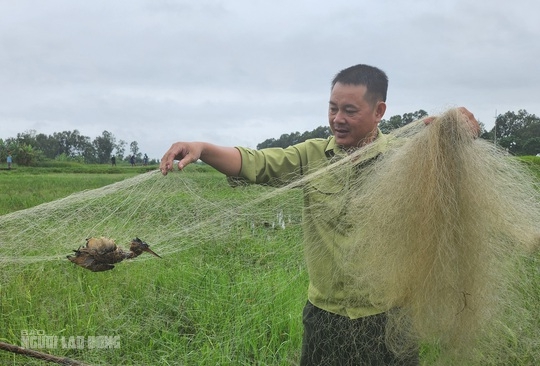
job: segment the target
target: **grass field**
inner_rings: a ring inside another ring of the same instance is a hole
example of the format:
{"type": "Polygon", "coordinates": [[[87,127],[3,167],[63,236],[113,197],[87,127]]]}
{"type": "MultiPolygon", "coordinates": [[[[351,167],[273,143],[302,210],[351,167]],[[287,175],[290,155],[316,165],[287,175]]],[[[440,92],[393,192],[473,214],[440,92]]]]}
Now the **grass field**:
{"type": "Polygon", "coordinates": [[[48,167],[17,167],[11,170],[4,169],[0,170],[0,184],[2,188],[0,192],[0,215],[15,211],[32,207],[45,202],[49,202],[66,196],[72,193],[104,186],[133,176],[147,171],[153,167],[132,167],[127,165],[114,167],[106,165],[93,165],[71,164],[71,165],[48,167]]]}
{"type": "MultiPolygon", "coordinates": [[[[301,337],[301,312],[305,299],[307,276],[302,263],[300,218],[283,230],[244,226],[235,235],[211,237],[182,251],[162,254],[158,245],[152,248],[163,255],[163,260],[148,259],[119,265],[111,272],[93,273],[77,267],[66,260],[46,260],[20,266],[16,263],[4,263],[0,283],[0,341],[21,345],[22,332],[37,331],[57,338],[58,346],[43,351],[92,364],[110,365],[292,365],[298,361],[301,337]],[[85,337],[102,336],[102,340],[119,341],[118,348],[90,348],[88,343],[79,349],[73,346],[77,336],[85,337]],[[62,338],[68,344],[63,348],[62,338]]],[[[0,185],[9,187],[9,194],[3,194],[0,201],[0,211],[4,213],[68,196],[72,193],[102,186],[135,176],[130,167],[114,173],[103,166],[104,171],[80,172],[22,169],[0,172],[0,185]]],[[[204,200],[235,199],[235,191],[231,189],[221,175],[203,168],[195,167],[184,175],[203,190],[204,200]]],[[[0,350],[0,365],[23,365],[42,364],[38,361],[0,350]]],[[[300,216],[300,203],[295,214],[300,216]]]]}
{"type": "MultiPolygon", "coordinates": [[[[23,332],[38,331],[58,338],[59,345],[42,351],[96,365],[293,365],[298,363],[302,335],[301,314],[306,298],[307,276],[302,259],[300,218],[301,195],[293,192],[290,200],[297,208],[289,213],[293,218],[284,230],[270,230],[264,226],[235,227],[235,233],[229,236],[207,235],[208,240],[187,246],[185,250],[160,253],[158,245],[151,248],[163,256],[163,260],[152,258],[118,265],[113,271],[94,273],[74,266],[66,260],[43,260],[21,266],[14,262],[3,263],[0,285],[0,341],[20,345],[23,332]],[[90,347],[88,339],[99,335],[106,347],[90,347]],[[76,347],[78,336],[84,337],[86,342],[81,348],[76,347]]],[[[66,197],[73,193],[104,186],[133,177],[153,167],[143,168],[96,166],[92,167],[30,168],[0,171],[0,211],[2,215],[66,197]]],[[[202,190],[195,193],[210,203],[222,200],[250,200],[257,196],[259,191],[237,193],[231,189],[221,175],[206,168],[194,167],[184,175],[202,190]]],[[[0,365],[42,365],[42,362],[0,350],[0,365]]],[[[527,159],[533,169],[540,173],[540,158],[527,159]]],[[[165,213],[167,220],[180,220],[165,213]]],[[[262,217],[255,219],[261,222],[267,219],[262,217]]]]}

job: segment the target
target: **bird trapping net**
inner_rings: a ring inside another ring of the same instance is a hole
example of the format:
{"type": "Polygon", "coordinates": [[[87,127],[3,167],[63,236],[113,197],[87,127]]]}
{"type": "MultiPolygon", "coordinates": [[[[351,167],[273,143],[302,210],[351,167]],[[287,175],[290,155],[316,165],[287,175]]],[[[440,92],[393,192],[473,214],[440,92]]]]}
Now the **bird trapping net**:
{"type": "MultiPolygon", "coordinates": [[[[451,109],[426,127],[421,121],[391,133],[387,151],[366,165],[362,157],[370,154],[369,146],[282,187],[250,186],[230,187],[223,176],[194,165],[164,177],[155,171],[95,190],[84,191],[56,201],[0,217],[0,278],[1,340],[96,364],[296,364],[299,360],[302,331],[301,311],[306,299],[308,280],[303,255],[303,237],[314,237],[302,230],[304,208],[303,194],[328,177],[341,188],[335,202],[320,215],[339,218],[339,225],[347,229],[333,268],[349,277],[348,289],[389,314],[385,340],[395,353],[419,352],[425,364],[499,364],[526,365],[540,362],[538,335],[540,328],[539,224],[540,213],[538,183],[525,166],[487,141],[474,140],[458,112],[451,109]],[[146,254],[116,264],[112,270],[95,273],[73,264],[65,258],[90,238],[103,236],[114,240],[117,246],[128,252],[131,239],[141,237],[162,259],[146,254]]],[[[7,355],[0,353],[0,359],[27,364],[7,355]]]]}

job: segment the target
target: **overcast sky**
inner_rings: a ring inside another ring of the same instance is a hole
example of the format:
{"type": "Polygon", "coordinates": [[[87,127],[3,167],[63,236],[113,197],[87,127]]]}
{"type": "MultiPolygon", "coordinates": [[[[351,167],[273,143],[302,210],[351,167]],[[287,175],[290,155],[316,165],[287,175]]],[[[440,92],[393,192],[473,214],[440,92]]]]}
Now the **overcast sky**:
{"type": "Polygon", "coordinates": [[[540,2],[533,0],[502,1],[438,0],[392,1],[314,0],[310,1],[280,0],[0,0],[0,138],[16,137],[17,133],[31,130],[47,134],[78,129],[82,135],[94,138],[106,130],[119,139],[138,142],[141,152],[159,159],[172,143],[179,140],[201,140],[222,144],[254,147],[265,139],[296,131],[302,132],[326,125],[330,81],[339,70],[358,63],[365,63],[380,67],[388,74],[390,82],[385,118],[423,109],[434,115],[450,107],[465,105],[490,129],[493,125],[495,114],[522,109],[540,116],[540,2]]]}

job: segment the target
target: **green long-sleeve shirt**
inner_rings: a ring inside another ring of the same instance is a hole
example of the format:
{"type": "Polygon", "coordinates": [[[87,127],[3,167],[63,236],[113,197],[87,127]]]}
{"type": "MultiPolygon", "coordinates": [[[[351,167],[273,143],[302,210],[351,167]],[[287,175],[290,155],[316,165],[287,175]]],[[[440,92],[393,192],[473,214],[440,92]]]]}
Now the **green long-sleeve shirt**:
{"type": "MultiPolygon", "coordinates": [[[[340,176],[336,176],[330,171],[320,175],[303,186],[304,192],[304,201],[303,220],[305,257],[310,281],[308,291],[308,299],[314,305],[327,311],[352,318],[356,318],[381,313],[381,309],[374,308],[363,296],[361,289],[353,288],[342,268],[347,251],[345,237],[347,233],[347,226],[352,224],[344,222],[344,213],[348,204],[347,186],[348,180],[340,169],[340,176]]],[[[346,153],[337,145],[333,136],[326,139],[311,139],[287,148],[272,148],[256,150],[238,147],[242,158],[242,165],[239,177],[231,178],[231,182],[239,179],[251,183],[266,184],[279,186],[320,169],[344,157],[346,153]]],[[[370,149],[358,162],[370,160],[386,149],[387,137],[379,132],[377,139],[373,142],[370,149]]]]}

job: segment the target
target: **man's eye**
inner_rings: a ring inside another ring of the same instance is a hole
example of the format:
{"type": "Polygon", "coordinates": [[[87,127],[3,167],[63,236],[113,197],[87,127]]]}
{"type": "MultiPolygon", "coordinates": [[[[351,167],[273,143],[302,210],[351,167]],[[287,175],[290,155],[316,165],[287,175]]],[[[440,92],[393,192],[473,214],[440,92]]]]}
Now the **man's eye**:
{"type": "Polygon", "coordinates": [[[330,113],[332,114],[336,114],[338,109],[334,107],[330,107],[329,110],[330,113]]]}
{"type": "Polygon", "coordinates": [[[351,115],[355,114],[356,112],[356,110],[346,109],[345,112],[346,114],[351,115]]]}

